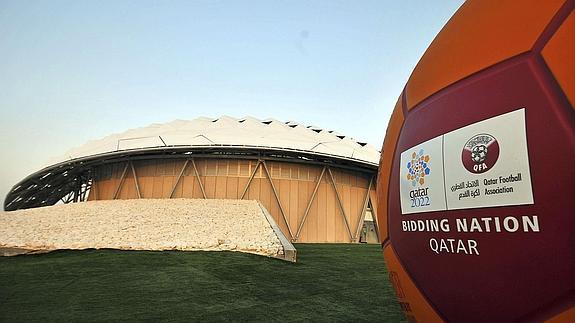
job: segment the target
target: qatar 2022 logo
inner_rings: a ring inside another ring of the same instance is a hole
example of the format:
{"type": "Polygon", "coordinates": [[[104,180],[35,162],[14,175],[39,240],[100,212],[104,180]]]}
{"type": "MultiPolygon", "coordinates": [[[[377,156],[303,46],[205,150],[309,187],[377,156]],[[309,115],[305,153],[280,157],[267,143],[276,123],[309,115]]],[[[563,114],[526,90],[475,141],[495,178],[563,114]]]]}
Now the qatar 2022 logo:
{"type": "Polygon", "coordinates": [[[486,172],[492,168],[498,160],[500,149],[498,141],[492,135],[486,134],[477,134],[468,140],[464,146],[462,152],[462,163],[467,170],[472,173],[478,174],[486,172]]]}
{"type": "Polygon", "coordinates": [[[430,156],[424,154],[424,150],[420,149],[418,153],[413,152],[411,156],[411,160],[407,164],[408,173],[407,174],[407,179],[411,182],[414,187],[418,184],[423,186],[425,182],[425,177],[431,173],[431,169],[429,164],[430,156]]]}

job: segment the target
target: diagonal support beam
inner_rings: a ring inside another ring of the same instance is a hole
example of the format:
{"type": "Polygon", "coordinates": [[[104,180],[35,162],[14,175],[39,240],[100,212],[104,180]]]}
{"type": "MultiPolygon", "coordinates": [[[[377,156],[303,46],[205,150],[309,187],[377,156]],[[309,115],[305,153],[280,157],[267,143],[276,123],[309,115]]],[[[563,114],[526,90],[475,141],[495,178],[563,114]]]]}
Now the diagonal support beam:
{"type": "Polygon", "coordinates": [[[287,220],[286,214],[280,201],[279,196],[276,189],[266,164],[264,160],[260,163],[262,164],[267,176],[272,188],[275,197],[278,204],[284,221],[286,225],[290,235],[290,239],[293,239],[293,233],[287,220]]]}
{"type": "Polygon", "coordinates": [[[371,203],[372,209],[372,217],[374,222],[376,235],[378,240],[378,242],[382,242],[379,233],[379,225],[377,221],[377,203],[374,203],[374,201],[371,197],[371,193],[370,192],[370,197],[369,199],[371,203]]]}
{"type": "Polygon", "coordinates": [[[71,192],[61,198],[60,201],[61,201],[65,204],[67,204],[71,202],[72,200],[73,192],[71,192]]]}
{"type": "Polygon", "coordinates": [[[82,177],[82,181],[86,180],[86,182],[81,184],[80,187],[80,195],[79,200],[80,202],[84,202],[86,198],[86,194],[91,184],[91,180],[87,179],[84,177],[82,177]]]}
{"type": "Polygon", "coordinates": [[[202,183],[200,178],[199,173],[196,166],[195,160],[192,158],[191,160],[193,168],[194,168],[195,176],[198,182],[204,199],[208,199],[207,198],[204,187],[202,183]]]}
{"type": "Polygon", "coordinates": [[[72,200],[70,201],[75,203],[79,201],[79,197],[81,189],[82,181],[81,176],[77,176],[74,180],[75,181],[73,189],[72,200]]]}
{"type": "Polygon", "coordinates": [[[261,160],[258,160],[256,165],[245,187],[241,196],[240,195],[240,199],[243,199],[245,196],[253,179],[254,178],[261,163],[261,160]]]}
{"type": "Polygon", "coordinates": [[[134,181],[136,189],[138,195],[138,199],[141,199],[142,197],[141,192],[139,186],[137,175],[134,167],[132,162],[130,160],[129,162],[134,179],[134,181]]]}
{"type": "Polygon", "coordinates": [[[318,190],[319,186],[324,175],[325,171],[327,167],[325,166],[324,166],[320,175],[316,183],[316,185],[312,194],[309,201],[300,223],[297,230],[296,235],[293,240],[294,242],[298,240],[306,220],[318,190]]]}
{"type": "Polygon", "coordinates": [[[173,186],[173,187],[169,196],[169,198],[172,198],[177,186],[183,175],[189,162],[189,158],[188,160],[187,158],[178,177],[176,181],[173,186]]]}
{"type": "Polygon", "coordinates": [[[86,183],[82,183],[81,186],[80,202],[86,202],[89,196],[89,192],[94,182],[93,178],[83,176],[82,179],[86,183]]]}
{"type": "Polygon", "coordinates": [[[340,210],[341,215],[343,216],[344,222],[346,226],[350,241],[353,241],[353,237],[350,228],[347,218],[339,192],[333,175],[331,169],[327,166],[328,173],[331,180],[331,182],[336,194],[336,199],[337,199],[340,210]]]}
{"type": "Polygon", "coordinates": [[[129,162],[127,162],[123,170],[120,180],[112,198],[114,200],[116,199],[119,193],[123,183],[124,182],[128,167],[129,167],[129,162]]]}
{"type": "Polygon", "coordinates": [[[364,221],[365,217],[365,213],[367,209],[368,203],[370,199],[370,194],[371,188],[373,184],[373,178],[374,180],[373,176],[370,180],[366,194],[364,200],[364,202],[362,210],[359,215],[357,223],[358,223],[353,241],[358,242],[359,242],[359,237],[361,229],[363,226],[364,221]]]}

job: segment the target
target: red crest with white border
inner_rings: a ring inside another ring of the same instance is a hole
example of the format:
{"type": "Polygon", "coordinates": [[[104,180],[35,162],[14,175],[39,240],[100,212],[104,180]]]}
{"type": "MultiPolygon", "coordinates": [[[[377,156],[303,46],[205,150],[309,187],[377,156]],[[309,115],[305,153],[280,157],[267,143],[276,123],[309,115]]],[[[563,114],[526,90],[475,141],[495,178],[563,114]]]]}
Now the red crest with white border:
{"type": "Polygon", "coordinates": [[[476,174],[480,174],[486,172],[492,168],[498,160],[500,149],[497,139],[491,135],[487,134],[477,134],[468,140],[464,146],[462,152],[462,162],[465,168],[470,172],[476,174]]]}

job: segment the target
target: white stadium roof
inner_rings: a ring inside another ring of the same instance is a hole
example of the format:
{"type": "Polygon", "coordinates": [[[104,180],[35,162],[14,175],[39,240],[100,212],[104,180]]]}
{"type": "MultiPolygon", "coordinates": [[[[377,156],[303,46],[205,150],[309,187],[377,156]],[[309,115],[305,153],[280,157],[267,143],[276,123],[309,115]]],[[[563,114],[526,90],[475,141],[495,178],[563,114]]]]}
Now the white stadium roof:
{"type": "Polygon", "coordinates": [[[187,158],[191,157],[222,158],[263,158],[267,159],[299,161],[307,163],[335,164],[339,167],[368,172],[376,172],[378,165],[380,153],[372,146],[333,131],[311,126],[302,125],[295,122],[281,122],[273,119],[261,120],[250,117],[238,119],[224,116],[216,119],[202,117],[188,121],[181,120],[134,129],[118,134],[114,134],[98,140],[92,140],[81,146],[68,151],[65,155],[53,160],[44,168],[28,176],[13,187],[5,199],[4,207],[7,211],[48,205],[52,205],[65,196],[80,197],[82,191],[91,185],[92,169],[102,164],[153,158],[187,158]]]}
{"type": "Polygon", "coordinates": [[[220,147],[300,151],[310,154],[341,159],[345,159],[373,165],[378,165],[380,155],[379,151],[369,144],[361,142],[333,131],[311,126],[305,126],[295,122],[281,122],[274,119],[261,120],[249,117],[239,119],[225,116],[216,119],[212,118],[202,117],[192,120],[176,120],[168,123],[154,124],[144,127],[129,130],[122,133],[111,135],[98,140],[92,140],[81,146],[70,150],[65,155],[51,161],[50,165],[58,164],[84,158],[135,151],[177,148],[193,148],[220,147]]]}

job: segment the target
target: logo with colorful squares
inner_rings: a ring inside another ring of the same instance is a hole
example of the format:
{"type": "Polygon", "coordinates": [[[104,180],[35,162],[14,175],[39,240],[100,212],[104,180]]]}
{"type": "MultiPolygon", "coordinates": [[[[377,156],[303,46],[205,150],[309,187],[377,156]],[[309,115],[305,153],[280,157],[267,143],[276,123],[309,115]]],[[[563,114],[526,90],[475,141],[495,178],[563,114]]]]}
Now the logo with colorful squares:
{"type": "Polygon", "coordinates": [[[415,186],[419,183],[419,185],[423,185],[425,182],[425,176],[429,175],[431,170],[430,171],[429,162],[430,158],[429,155],[424,155],[424,150],[420,149],[418,153],[413,152],[411,156],[413,158],[407,164],[408,173],[407,174],[407,179],[412,182],[412,185],[415,186]]]}

